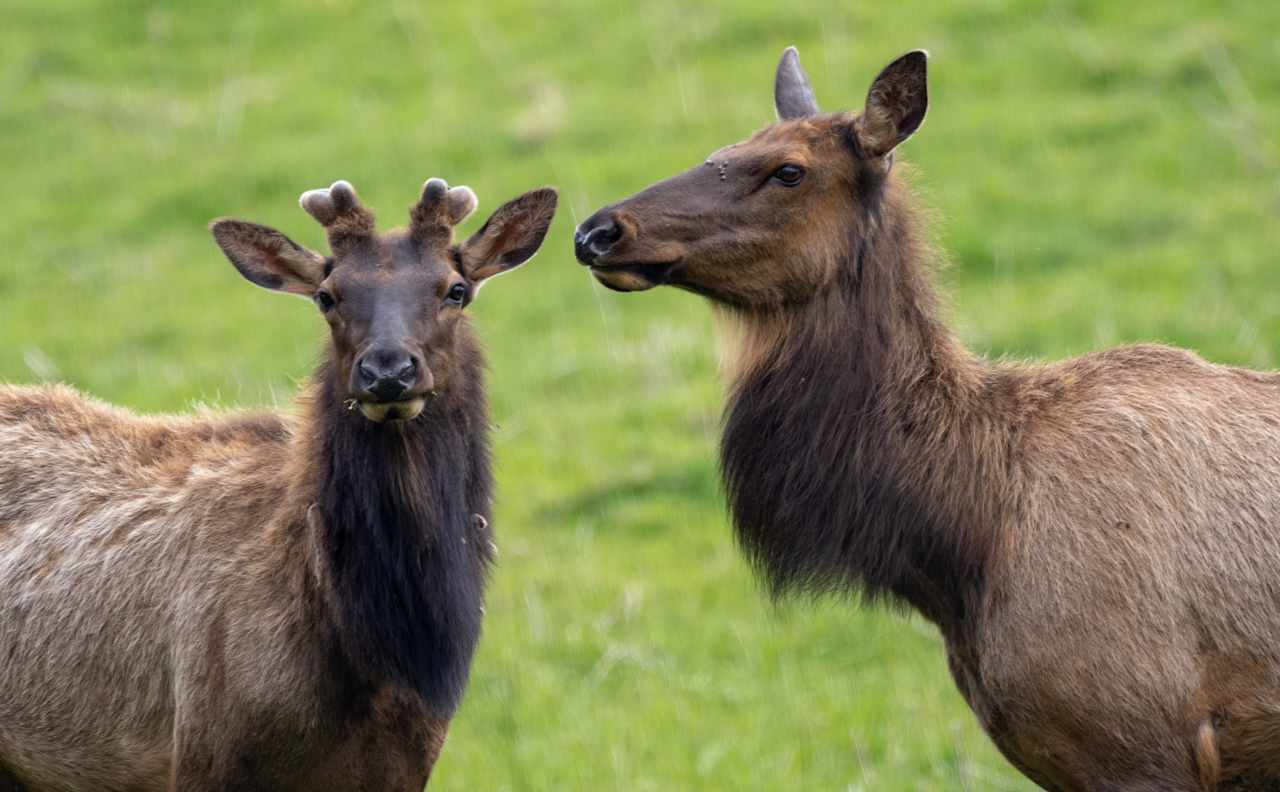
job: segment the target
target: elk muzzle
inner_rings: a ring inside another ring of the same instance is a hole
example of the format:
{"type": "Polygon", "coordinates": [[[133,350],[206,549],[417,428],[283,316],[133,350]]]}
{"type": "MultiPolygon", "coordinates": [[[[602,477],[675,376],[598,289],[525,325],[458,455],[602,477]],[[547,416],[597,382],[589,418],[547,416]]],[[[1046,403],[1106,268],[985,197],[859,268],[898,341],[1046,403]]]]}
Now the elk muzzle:
{"type": "Polygon", "coordinates": [[[575,255],[582,264],[589,267],[596,279],[608,288],[622,292],[646,290],[666,283],[672,270],[678,262],[678,258],[655,258],[652,253],[644,251],[636,222],[615,208],[607,207],[597,212],[581,224],[574,234],[575,255]]]}
{"type": "Polygon", "coordinates": [[[591,218],[576,231],[574,240],[576,257],[583,263],[589,266],[595,263],[598,258],[607,254],[622,237],[623,230],[611,212],[602,214],[598,213],[591,218]]]}
{"type": "Polygon", "coordinates": [[[376,422],[391,420],[409,420],[421,413],[425,403],[423,394],[431,389],[433,382],[432,374],[420,357],[403,348],[383,347],[370,349],[356,361],[353,373],[353,391],[356,395],[356,402],[365,417],[376,422]]]}

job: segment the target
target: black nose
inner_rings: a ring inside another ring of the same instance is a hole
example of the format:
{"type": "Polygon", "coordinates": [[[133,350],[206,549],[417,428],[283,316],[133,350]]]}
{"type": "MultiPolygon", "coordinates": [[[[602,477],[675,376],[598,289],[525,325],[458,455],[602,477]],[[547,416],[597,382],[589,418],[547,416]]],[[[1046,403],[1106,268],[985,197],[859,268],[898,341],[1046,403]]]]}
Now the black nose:
{"type": "Polygon", "coordinates": [[[357,363],[357,382],[359,390],[366,396],[370,396],[380,401],[395,401],[414,385],[417,378],[419,367],[413,356],[407,350],[391,348],[382,348],[369,351],[357,363]]]}
{"type": "Polygon", "coordinates": [[[577,230],[574,237],[575,255],[583,265],[592,265],[600,257],[607,254],[622,236],[622,228],[616,220],[612,212],[606,210],[597,213],[585,221],[577,230]]]}

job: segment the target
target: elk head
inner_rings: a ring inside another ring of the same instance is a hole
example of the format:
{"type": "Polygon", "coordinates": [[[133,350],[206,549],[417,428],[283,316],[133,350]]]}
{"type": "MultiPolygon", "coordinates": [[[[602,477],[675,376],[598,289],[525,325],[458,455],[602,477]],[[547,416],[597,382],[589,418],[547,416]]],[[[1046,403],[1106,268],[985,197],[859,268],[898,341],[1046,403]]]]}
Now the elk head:
{"type": "Polygon", "coordinates": [[[275,229],[237,219],[221,219],[210,224],[212,234],[226,256],[245,278],[261,287],[302,296],[312,300],[331,328],[331,353],[339,402],[358,407],[365,417],[375,422],[412,420],[422,411],[425,399],[453,375],[462,314],[486,279],[510,270],[531,258],[542,243],[558,203],[554,188],[535,189],[501,206],[474,235],[460,245],[453,242],[453,230],[477,205],[476,195],[466,186],[450,188],[442,179],[429,179],[411,210],[409,228],[377,235],[372,213],[362,206],[349,182],[337,181],[330,188],[303,192],[299,204],[326,229],[331,255],[325,256],[300,246],[275,229]]]}
{"type": "Polygon", "coordinates": [[[637,291],[668,283],[740,308],[770,308],[803,301],[828,284],[857,241],[859,227],[864,234],[873,223],[896,148],[920,126],[927,109],[926,52],[919,50],[905,54],[884,68],[873,82],[861,113],[820,114],[811,88],[794,48],[786,49],[778,65],[774,87],[777,121],[743,142],[715,151],[700,165],[596,212],[579,226],[575,235],[575,255],[605,286],[620,291],[637,291]]]}

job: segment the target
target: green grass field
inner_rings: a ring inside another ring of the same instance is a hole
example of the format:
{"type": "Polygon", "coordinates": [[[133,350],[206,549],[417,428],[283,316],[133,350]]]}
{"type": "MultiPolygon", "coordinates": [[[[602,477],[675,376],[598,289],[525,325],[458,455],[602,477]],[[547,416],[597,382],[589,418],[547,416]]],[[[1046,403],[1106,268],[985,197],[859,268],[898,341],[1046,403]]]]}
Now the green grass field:
{"type": "Polygon", "coordinates": [[[277,226],[305,244],[322,245],[321,229],[296,207],[298,193],[346,177],[387,224],[400,223],[423,180],[432,174],[475,187],[482,204],[468,231],[504,200],[541,183],[561,188],[561,210],[542,253],[527,267],[485,289],[473,311],[489,354],[498,457],[500,558],[469,694],[452,730],[432,788],[446,790],[1028,790],[988,743],[948,679],[940,639],[923,620],[836,601],[770,604],[736,552],[718,488],[714,457],[721,397],[709,311],[697,298],[673,291],[626,298],[600,289],[571,257],[571,228],[599,206],[686,167],[771,120],[772,70],[782,46],[797,44],[826,108],[859,107],[873,74],[899,52],[922,46],[931,50],[932,108],[922,131],[902,150],[954,265],[944,275],[956,328],[975,349],[992,356],[1051,358],[1141,339],[1186,345],[1215,360],[1274,369],[1280,350],[1280,6],[1258,0],[1132,4],[1104,2],[847,3],[789,2],[473,2],[170,3],[8,1],[0,31],[0,380],[58,380],[145,412],[287,404],[317,356],[324,326],[310,305],[250,287],[222,258],[204,228],[212,217],[233,214],[277,226]]]}

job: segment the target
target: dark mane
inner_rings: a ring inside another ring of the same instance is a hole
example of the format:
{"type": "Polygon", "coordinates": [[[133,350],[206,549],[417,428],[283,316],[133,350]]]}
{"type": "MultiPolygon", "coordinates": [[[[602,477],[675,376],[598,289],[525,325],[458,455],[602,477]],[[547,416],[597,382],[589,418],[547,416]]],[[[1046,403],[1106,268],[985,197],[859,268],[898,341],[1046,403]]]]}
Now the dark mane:
{"type": "Polygon", "coordinates": [[[739,541],[777,596],[791,590],[818,592],[854,589],[870,599],[904,599],[935,619],[948,614],[978,591],[993,541],[989,529],[1002,505],[1000,493],[984,491],[983,483],[1006,464],[1006,448],[980,395],[1001,375],[971,359],[941,324],[930,278],[929,252],[912,223],[904,191],[890,179],[882,200],[864,203],[834,285],[809,302],[784,308],[774,315],[737,315],[739,322],[778,326],[758,361],[734,383],[726,410],[721,452],[724,481],[739,541]]]}
{"type": "Polygon", "coordinates": [[[491,487],[482,368],[478,350],[467,350],[460,392],[441,391],[416,419],[397,426],[372,423],[339,403],[332,365],[326,361],[316,374],[311,430],[317,440],[315,482],[321,550],[334,591],[330,609],[338,649],[361,686],[389,680],[417,690],[437,715],[450,716],[460,701],[481,627],[483,586],[489,550],[487,529],[475,524],[473,514],[488,520],[491,487]]]}

